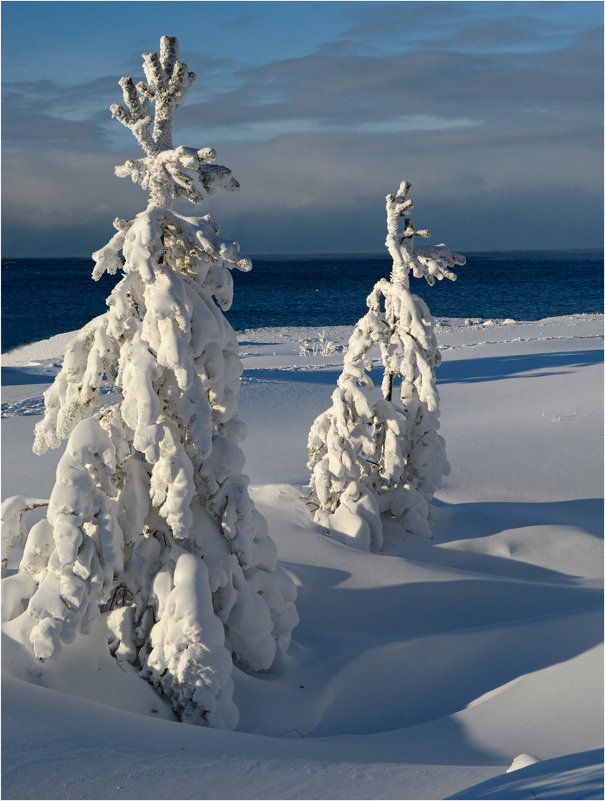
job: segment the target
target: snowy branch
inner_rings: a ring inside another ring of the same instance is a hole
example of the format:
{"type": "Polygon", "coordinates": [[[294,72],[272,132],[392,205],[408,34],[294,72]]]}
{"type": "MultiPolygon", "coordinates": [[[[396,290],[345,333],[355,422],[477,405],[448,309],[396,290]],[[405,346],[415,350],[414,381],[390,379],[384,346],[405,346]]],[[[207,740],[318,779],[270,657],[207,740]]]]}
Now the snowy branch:
{"type": "Polygon", "coordinates": [[[6,570],[9,557],[12,551],[23,546],[26,541],[28,534],[25,521],[30,512],[38,508],[48,506],[49,500],[19,495],[10,497],[3,501],[0,510],[2,527],[1,536],[1,569],[3,574],[6,570]]]}
{"type": "Polygon", "coordinates": [[[119,82],[123,92],[124,105],[115,104],[110,107],[112,116],[131,131],[148,156],[154,156],[163,150],[172,148],[172,123],[174,110],[183,104],[189,91],[196,79],[195,74],[187,71],[187,66],[178,60],[178,43],[175,37],[162,36],[159,56],[154,52],[143,54],[143,69],[148,82],[135,85],[131,77],[122,77],[119,82]],[[152,101],[154,105],[153,114],[150,109],[152,101]]]}
{"type": "Polygon", "coordinates": [[[411,270],[415,277],[424,277],[431,286],[436,279],[441,280],[445,278],[456,281],[456,275],[447,268],[456,265],[464,265],[466,261],[465,257],[451,252],[445,245],[417,248],[414,252],[413,241],[414,237],[429,238],[431,232],[425,229],[415,230],[413,224],[407,215],[412,209],[414,204],[409,196],[411,184],[404,180],[395,195],[391,194],[386,196],[387,223],[387,232],[386,245],[393,260],[392,282],[408,287],[408,274],[411,270]],[[403,217],[403,231],[399,231],[399,221],[403,217]]]}
{"type": "Polygon", "coordinates": [[[173,149],[172,130],[174,113],[183,103],[196,78],[178,58],[178,43],[175,37],[164,36],[161,40],[160,53],[152,52],[143,54],[143,70],[147,81],[135,84],[131,77],[122,77],[119,82],[123,95],[123,104],[111,105],[112,116],[131,131],[146,154],[142,159],[130,159],[115,169],[118,177],[129,177],[150,193],[150,205],[169,206],[173,198],[184,198],[193,203],[198,203],[219,188],[232,191],[240,187],[228,168],[214,164],[216,154],[212,148],[195,149],[181,146],[173,149]]]}

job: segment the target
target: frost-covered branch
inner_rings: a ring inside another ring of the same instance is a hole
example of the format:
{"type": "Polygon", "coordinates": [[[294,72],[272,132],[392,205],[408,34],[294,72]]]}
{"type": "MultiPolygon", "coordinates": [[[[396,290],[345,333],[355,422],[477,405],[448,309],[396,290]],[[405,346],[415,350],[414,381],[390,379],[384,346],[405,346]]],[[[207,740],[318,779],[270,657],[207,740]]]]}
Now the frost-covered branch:
{"type": "Polygon", "coordinates": [[[143,54],[143,70],[147,81],[135,84],[131,77],[122,77],[119,83],[123,93],[123,104],[111,105],[112,115],[133,133],[145,153],[145,158],[130,159],[115,169],[118,177],[129,177],[150,193],[150,205],[169,207],[173,198],[184,198],[196,204],[219,188],[231,191],[240,187],[228,168],[215,164],[216,152],[210,147],[198,149],[181,146],[173,149],[172,132],[174,112],[183,104],[197,77],[179,60],[178,43],[175,37],[165,36],[161,39],[160,54],[153,52],[143,54]]]}
{"type": "Polygon", "coordinates": [[[162,36],[159,55],[155,52],[143,53],[143,68],[147,81],[135,85],[132,78],[125,76],[118,81],[123,92],[124,105],[115,104],[110,107],[112,116],[131,131],[148,156],[154,156],[164,150],[172,149],[172,127],[174,111],[183,104],[189,91],[196,79],[195,73],[188,72],[186,65],[178,60],[178,41],[173,36],[162,36]],[[152,101],[154,106],[153,113],[151,109],[152,101]]]}
{"type": "Polygon", "coordinates": [[[409,196],[411,184],[403,180],[396,194],[389,194],[386,198],[387,220],[387,236],[385,244],[393,260],[392,283],[398,283],[407,288],[409,284],[408,274],[410,270],[415,277],[424,277],[431,286],[436,278],[440,280],[446,278],[456,281],[456,275],[447,268],[456,265],[464,265],[466,261],[465,257],[451,252],[444,244],[431,247],[421,247],[414,249],[414,237],[429,238],[431,233],[426,229],[415,230],[413,224],[407,215],[412,209],[414,204],[409,196]],[[403,217],[403,230],[399,231],[399,221],[403,217]]]}

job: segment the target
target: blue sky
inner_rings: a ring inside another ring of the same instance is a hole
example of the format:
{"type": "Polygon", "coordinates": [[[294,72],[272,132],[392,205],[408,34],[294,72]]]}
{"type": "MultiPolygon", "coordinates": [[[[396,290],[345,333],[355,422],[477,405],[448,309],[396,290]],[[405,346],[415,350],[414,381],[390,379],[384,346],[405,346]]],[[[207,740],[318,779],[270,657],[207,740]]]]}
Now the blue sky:
{"type": "Polygon", "coordinates": [[[142,189],[113,175],[113,166],[138,154],[138,145],[127,130],[111,119],[108,106],[121,100],[119,76],[142,77],[140,53],[158,48],[161,34],[177,35],[182,59],[199,76],[185,106],[176,114],[174,143],[198,147],[212,145],[242,185],[239,194],[211,197],[198,211],[212,214],[226,236],[237,239],[246,253],[382,251],[384,240],[384,197],[405,178],[413,183],[414,221],[457,250],[585,247],[603,244],[603,3],[597,2],[245,2],[2,2],[2,227],[3,255],[87,255],[111,237],[113,217],[132,217],[146,205],[142,189]]]}

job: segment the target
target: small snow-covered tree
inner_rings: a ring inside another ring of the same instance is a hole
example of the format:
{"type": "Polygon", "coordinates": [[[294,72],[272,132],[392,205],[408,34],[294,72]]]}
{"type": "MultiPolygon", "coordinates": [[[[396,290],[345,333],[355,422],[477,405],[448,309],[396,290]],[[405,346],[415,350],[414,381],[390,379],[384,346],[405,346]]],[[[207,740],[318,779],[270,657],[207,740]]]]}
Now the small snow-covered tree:
{"type": "Polygon", "coordinates": [[[182,104],[196,77],[179,59],[177,39],[164,35],[159,53],[143,54],[144,82],[120,79],[125,104],[111,106],[112,115],[131,130],[146,154],[115,169],[118,176],[129,176],[150,193],[148,207],[133,220],[115,220],[115,236],[95,254],[93,278],[120,270],[125,274],[107,300],[108,311],[85,326],[68,345],[61,371],[45,395],[45,415],[35,428],[35,452],[43,453],[68,437],[45,518],[24,534],[23,515],[45,501],[18,497],[5,505],[10,544],[26,543],[16,580],[17,599],[25,604],[22,631],[39,660],[51,657],[78,632],[87,632],[100,613],[106,614],[109,645],[117,660],[130,662],[169,699],[180,720],[232,729],[239,716],[233,701],[232,664],[255,671],[269,669],[288,646],[297,618],[294,583],[277,562],[275,545],[249,495],[240,442],[247,431],[238,416],[237,400],[242,369],[236,335],[222,313],[232,303],[232,268],[248,271],[252,263],[240,255],[238,244],[223,240],[210,216],[187,217],[171,209],[174,197],[197,203],[218,188],[233,190],[239,186],[227,168],[216,165],[213,149],[172,148],[173,112],[182,104]],[[104,377],[114,384],[117,400],[105,406],[100,390],[104,377]]]}
{"type": "Polygon", "coordinates": [[[409,197],[410,184],[404,181],[396,194],[387,195],[387,248],[393,260],[390,282],[381,278],[367,298],[368,312],[355,326],[332,400],[332,406],[315,420],[309,433],[309,467],[312,472],[310,500],[316,504],[315,521],[343,540],[362,548],[381,548],[383,541],[383,520],[385,516],[399,520],[404,531],[429,537],[428,504],[443,475],[449,472],[443,438],[438,435],[439,402],[434,369],[441,361],[434,330],[434,323],[425,301],[409,292],[409,274],[426,279],[431,286],[436,279],[456,279],[449,267],[465,264],[464,257],[453,253],[444,245],[414,248],[414,236],[429,237],[428,230],[415,231],[408,215],[414,205],[409,197]],[[376,392],[370,374],[373,366],[371,350],[378,345],[384,373],[380,393],[376,392]],[[399,380],[399,400],[393,398],[395,380],[399,380]],[[404,219],[403,230],[399,230],[399,219],[404,219]]]}

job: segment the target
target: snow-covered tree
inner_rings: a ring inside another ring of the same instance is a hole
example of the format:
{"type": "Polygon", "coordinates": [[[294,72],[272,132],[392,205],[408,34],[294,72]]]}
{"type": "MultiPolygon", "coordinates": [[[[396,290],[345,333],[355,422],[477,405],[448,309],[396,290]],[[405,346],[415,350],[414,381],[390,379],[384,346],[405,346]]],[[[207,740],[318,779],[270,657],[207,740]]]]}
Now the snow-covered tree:
{"type": "Polygon", "coordinates": [[[227,168],[215,164],[213,149],[172,148],[173,111],[181,106],[196,77],[179,59],[177,39],[164,35],[159,53],[143,54],[144,83],[121,78],[124,104],[111,106],[112,115],[131,130],[146,154],[115,169],[118,176],[129,176],[150,193],[148,207],[133,220],[115,220],[115,236],[94,255],[94,278],[121,270],[124,275],[107,300],[108,311],[85,326],[68,345],[61,371],[45,395],[45,415],[35,428],[35,452],[42,453],[67,439],[44,520],[25,533],[23,515],[45,501],[20,497],[5,505],[9,545],[26,543],[18,574],[13,577],[24,610],[22,631],[39,660],[51,657],[78,632],[87,632],[100,613],[106,615],[109,646],[118,660],[130,662],[169,699],[180,720],[230,729],[237,724],[238,712],[233,702],[233,664],[254,671],[268,670],[288,646],[297,618],[294,583],[277,563],[276,550],[265,521],[250,499],[240,442],[247,431],[238,416],[237,400],[242,369],[236,335],[222,313],[232,303],[232,269],[251,270],[237,244],[222,239],[210,216],[187,217],[171,209],[174,197],[197,203],[218,188],[233,190],[239,186],[227,168]],[[115,402],[105,406],[100,389],[105,378],[115,387],[115,402]]]}
{"type": "Polygon", "coordinates": [[[355,326],[332,400],[332,406],[315,420],[309,433],[309,468],[312,472],[310,500],[317,506],[313,519],[335,536],[358,547],[379,549],[383,542],[383,521],[385,517],[398,520],[403,531],[430,537],[428,504],[443,475],[449,471],[443,438],[438,435],[439,401],[434,369],[441,361],[434,330],[434,322],[424,301],[409,291],[409,274],[425,278],[431,286],[436,279],[456,279],[449,267],[465,264],[464,257],[453,253],[444,245],[414,248],[414,236],[429,237],[428,230],[415,231],[408,215],[414,205],[409,197],[410,184],[403,181],[396,195],[389,194],[386,199],[387,223],[386,245],[393,261],[390,281],[381,278],[367,298],[368,312],[355,326]],[[378,345],[383,368],[382,391],[376,392],[370,375],[373,365],[371,349],[378,345]],[[395,382],[399,379],[398,400],[393,397],[395,382]],[[399,219],[403,217],[403,231],[399,230],[399,219]]]}

